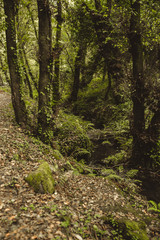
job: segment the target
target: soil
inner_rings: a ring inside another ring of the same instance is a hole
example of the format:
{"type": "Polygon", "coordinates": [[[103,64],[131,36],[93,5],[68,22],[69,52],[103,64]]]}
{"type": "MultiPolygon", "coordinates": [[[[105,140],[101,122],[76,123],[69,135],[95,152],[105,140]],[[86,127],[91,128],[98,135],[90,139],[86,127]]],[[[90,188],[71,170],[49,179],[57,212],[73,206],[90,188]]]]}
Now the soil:
{"type": "Polygon", "coordinates": [[[43,239],[41,240],[53,239],[72,240],[76,239],[81,240],[86,239],[90,240],[99,239],[121,239],[110,224],[103,220],[105,216],[111,216],[119,219],[124,217],[130,220],[141,221],[144,219],[150,219],[146,228],[149,239],[160,239],[160,227],[158,215],[147,211],[148,202],[145,198],[138,194],[138,189],[135,189],[134,184],[130,186],[129,183],[114,182],[104,177],[99,177],[79,174],[72,169],[65,171],[63,170],[66,163],[67,159],[63,158],[59,160],[55,159],[51,148],[29,135],[15,123],[13,111],[11,105],[10,94],[1,90],[0,95],[0,190],[0,239],[20,240],[43,239]],[[52,166],[58,166],[58,170],[53,172],[53,176],[56,182],[56,191],[52,194],[39,194],[34,192],[25,181],[24,179],[28,174],[39,166],[41,160],[47,161],[52,166]],[[123,187],[129,190],[122,191],[123,187]]]}

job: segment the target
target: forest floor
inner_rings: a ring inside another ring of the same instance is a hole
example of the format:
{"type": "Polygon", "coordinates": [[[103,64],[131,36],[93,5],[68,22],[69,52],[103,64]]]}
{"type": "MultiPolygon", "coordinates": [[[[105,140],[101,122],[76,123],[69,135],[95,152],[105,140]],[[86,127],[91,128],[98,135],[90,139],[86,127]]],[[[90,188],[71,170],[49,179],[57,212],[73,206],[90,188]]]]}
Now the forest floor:
{"type": "Polygon", "coordinates": [[[66,163],[65,159],[58,160],[54,158],[51,148],[45,145],[33,137],[28,135],[15,123],[11,106],[10,94],[0,90],[0,239],[18,239],[22,240],[43,239],[81,240],[86,239],[91,240],[96,239],[160,239],[160,220],[157,213],[148,212],[148,201],[138,193],[138,188],[133,182],[115,182],[110,180],[105,177],[101,177],[78,174],[71,170],[64,171],[60,170],[53,173],[56,183],[56,189],[54,194],[36,194],[27,184],[24,179],[27,174],[37,168],[39,164],[39,160],[45,160],[51,165],[56,164],[61,170],[66,163]],[[143,227],[137,228],[134,223],[134,229],[130,226],[130,230],[138,235],[132,237],[130,231],[121,228],[119,223],[122,218],[131,222],[143,223],[143,227]]]}

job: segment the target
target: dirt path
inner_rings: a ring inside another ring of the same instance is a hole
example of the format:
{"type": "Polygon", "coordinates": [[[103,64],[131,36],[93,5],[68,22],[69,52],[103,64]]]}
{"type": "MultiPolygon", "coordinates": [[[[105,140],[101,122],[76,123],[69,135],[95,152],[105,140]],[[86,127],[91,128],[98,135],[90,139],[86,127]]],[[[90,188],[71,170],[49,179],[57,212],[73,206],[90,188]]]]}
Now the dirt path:
{"type": "Polygon", "coordinates": [[[11,101],[11,99],[10,94],[2,91],[0,91],[0,126],[3,126],[5,123],[4,119],[4,115],[3,112],[6,111],[7,106],[8,106],[11,101]]]}
{"type": "MultiPolygon", "coordinates": [[[[147,203],[137,194],[129,193],[125,195],[118,190],[118,186],[107,179],[100,177],[75,174],[71,169],[66,172],[62,171],[53,173],[56,181],[56,189],[55,193],[51,195],[47,194],[35,194],[24,180],[24,177],[31,171],[37,168],[39,159],[47,161],[51,164],[57,164],[62,170],[66,163],[66,159],[56,160],[53,156],[52,149],[38,141],[33,137],[25,135],[22,129],[13,124],[13,113],[9,106],[10,100],[10,95],[0,91],[0,239],[21,240],[30,240],[34,239],[45,240],[51,239],[54,240],[59,239],[66,240],[81,240],[86,239],[90,240],[99,239],[113,239],[113,228],[103,220],[103,217],[110,215],[120,218],[125,216],[128,219],[137,221],[140,216],[153,217],[144,208],[140,209],[139,205],[147,206],[147,203]],[[127,206],[134,204],[135,206],[134,210],[141,212],[138,217],[134,212],[127,211],[127,206]]],[[[156,220],[153,219],[152,224],[147,230],[151,240],[155,235],[157,240],[159,232],[156,220]]]]}

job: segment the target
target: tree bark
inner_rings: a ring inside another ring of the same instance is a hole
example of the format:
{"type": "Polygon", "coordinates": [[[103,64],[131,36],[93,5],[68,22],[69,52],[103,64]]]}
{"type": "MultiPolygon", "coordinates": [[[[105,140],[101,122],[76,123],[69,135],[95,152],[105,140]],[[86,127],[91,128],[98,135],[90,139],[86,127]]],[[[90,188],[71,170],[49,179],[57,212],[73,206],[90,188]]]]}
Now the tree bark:
{"type": "Polygon", "coordinates": [[[56,42],[54,50],[55,56],[55,62],[54,67],[55,67],[54,71],[53,84],[53,102],[56,103],[59,101],[60,97],[59,84],[60,66],[60,61],[61,47],[60,40],[61,42],[61,37],[62,21],[62,9],[61,0],[57,0],[57,20],[56,37],[56,42]]]}
{"type": "Polygon", "coordinates": [[[6,34],[7,50],[7,54],[9,69],[10,74],[11,84],[12,102],[15,115],[16,122],[21,125],[23,125],[27,120],[27,113],[25,104],[22,98],[21,85],[22,81],[20,73],[20,69],[18,63],[17,49],[16,38],[16,33],[15,20],[16,14],[19,12],[17,11],[18,7],[17,4],[15,0],[4,0],[4,8],[6,16],[6,34]]]}
{"type": "Polygon", "coordinates": [[[51,67],[53,66],[52,61],[53,60],[52,55],[52,51],[51,20],[51,13],[50,9],[49,2],[48,0],[37,0],[38,7],[39,29],[39,86],[38,91],[39,95],[38,108],[38,132],[42,141],[47,142],[48,142],[49,138],[49,130],[51,113],[50,100],[50,94],[51,74],[52,70],[51,67]]]}
{"type": "Polygon", "coordinates": [[[143,50],[141,37],[140,26],[140,0],[136,0],[132,5],[132,1],[131,0],[131,5],[132,9],[130,23],[130,32],[129,37],[131,46],[131,50],[133,65],[133,69],[132,86],[133,90],[132,90],[133,112],[133,130],[132,128],[133,143],[132,156],[131,158],[133,165],[139,165],[143,164],[144,158],[143,159],[144,150],[143,152],[144,146],[144,131],[145,127],[144,108],[144,87],[143,66],[143,50]]]}

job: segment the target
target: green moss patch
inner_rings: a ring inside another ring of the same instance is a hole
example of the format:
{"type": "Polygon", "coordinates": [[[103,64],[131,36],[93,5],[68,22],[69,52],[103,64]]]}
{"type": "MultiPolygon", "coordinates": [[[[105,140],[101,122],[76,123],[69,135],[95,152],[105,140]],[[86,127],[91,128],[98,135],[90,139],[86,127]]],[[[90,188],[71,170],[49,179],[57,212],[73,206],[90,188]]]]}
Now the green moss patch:
{"type": "Polygon", "coordinates": [[[103,219],[105,222],[106,223],[112,226],[115,232],[116,235],[117,233],[117,237],[118,236],[122,235],[120,236],[125,240],[149,240],[149,238],[147,235],[146,228],[146,224],[143,222],[132,221],[124,218],[118,219],[115,218],[111,216],[104,218],[103,219]]]}
{"type": "Polygon", "coordinates": [[[63,159],[63,155],[58,151],[60,150],[53,150],[52,155],[53,153],[54,158],[56,158],[56,160],[60,160],[63,159]]]}
{"type": "Polygon", "coordinates": [[[33,188],[36,193],[50,193],[50,194],[54,193],[55,189],[54,188],[55,183],[53,178],[51,170],[48,163],[47,162],[43,162],[39,167],[38,169],[30,173],[25,179],[26,182],[33,188]]]}

